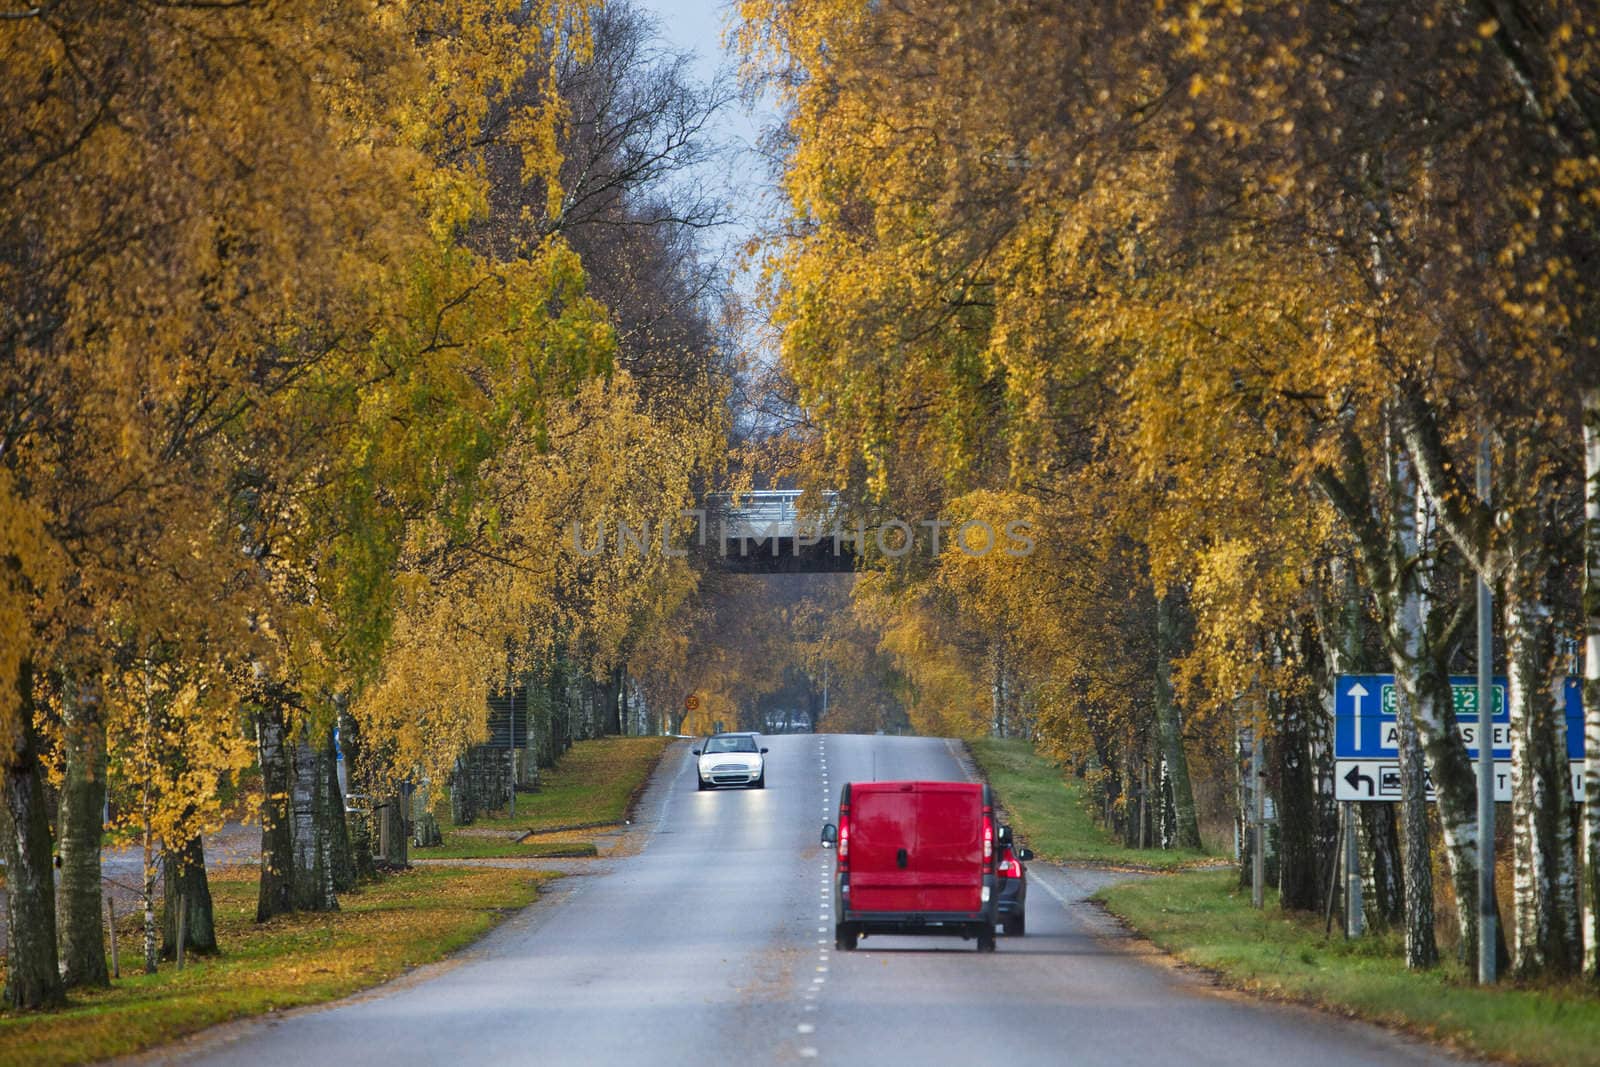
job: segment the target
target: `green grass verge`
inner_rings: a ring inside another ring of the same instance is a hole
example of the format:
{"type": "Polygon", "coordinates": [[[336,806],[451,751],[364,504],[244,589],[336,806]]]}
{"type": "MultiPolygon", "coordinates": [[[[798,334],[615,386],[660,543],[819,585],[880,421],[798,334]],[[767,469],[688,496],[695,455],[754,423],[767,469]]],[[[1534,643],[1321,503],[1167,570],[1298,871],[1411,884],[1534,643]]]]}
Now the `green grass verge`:
{"type": "Polygon", "coordinates": [[[1251,908],[1248,891],[1239,890],[1237,871],[1193,871],[1121,884],[1101,890],[1095,897],[1140,933],[1184,961],[1213,970],[1234,987],[1313,1004],[1410,1030],[1489,1057],[1527,1064],[1600,1065],[1600,999],[1583,985],[1520,987],[1509,984],[1483,990],[1469,984],[1458,966],[1446,965],[1428,973],[1407,972],[1396,937],[1371,937],[1346,942],[1337,932],[1329,939],[1319,917],[1282,913],[1270,892],[1265,910],[1251,908]]]}
{"type": "MultiPolygon", "coordinates": [[[[529,870],[432,866],[392,875],[341,897],[340,912],[283,916],[261,925],[254,923],[258,871],[242,868],[213,873],[211,880],[221,957],[196,959],[180,973],[168,962],[154,975],[139,974],[139,916],[121,916],[118,925],[124,975],[108,990],[74,991],[67,1008],[52,1013],[0,1014],[0,1066],[79,1063],[124,1055],[166,1043],[227,1020],[336,999],[380,983],[473,942],[505,915],[536,900],[539,884],[553,875],[529,870]]],[[[519,796],[517,816],[480,820],[477,828],[516,830],[619,823],[671,739],[656,737],[579,742],[547,776],[541,793],[519,796]]],[[[418,858],[533,858],[596,853],[594,842],[570,839],[519,844],[511,840],[446,832],[446,846],[413,853],[418,858]]]]}
{"type": "MultiPolygon", "coordinates": [[[[554,769],[543,773],[539,793],[517,794],[515,815],[503,811],[478,817],[471,825],[476,829],[537,830],[574,826],[595,826],[622,823],[634,794],[641,790],[672,738],[651,735],[647,737],[616,737],[576,742],[554,769]]],[[[442,822],[447,830],[454,824],[442,822]]]]}
{"type": "Polygon", "coordinates": [[[1019,838],[1041,858],[1058,862],[1070,861],[1142,868],[1172,869],[1208,859],[1204,853],[1186,850],[1130,849],[1115,842],[1094,821],[1082,798],[1080,783],[1065,776],[1059,764],[1038,754],[1026,740],[988,738],[968,742],[968,747],[985,777],[996,791],[1019,838]]]}
{"type": "Polygon", "coordinates": [[[195,959],[182,972],[165,962],[154,976],[139,973],[141,954],[137,915],[118,922],[123,975],[108,990],[73,991],[68,1008],[48,1013],[0,1014],[0,1064],[44,1065],[77,1063],[137,1052],[234,1018],[331,1000],[380,983],[472,942],[507,914],[532,902],[547,875],[523,870],[432,868],[394,874],[342,897],[340,912],[282,916],[262,925],[254,922],[258,874],[251,868],[213,873],[211,881],[221,956],[195,959]]]}
{"type": "Polygon", "coordinates": [[[453,831],[445,831],[443,845],[429,848],[412,848],[411,853],[412,859],[423,860],[446,859],[513,858],[535,859],[546,858],[575,858],[594,857],[599,853],[593,841],[541,841],[521,843],[511,839],[468,835],[453,831]]]}

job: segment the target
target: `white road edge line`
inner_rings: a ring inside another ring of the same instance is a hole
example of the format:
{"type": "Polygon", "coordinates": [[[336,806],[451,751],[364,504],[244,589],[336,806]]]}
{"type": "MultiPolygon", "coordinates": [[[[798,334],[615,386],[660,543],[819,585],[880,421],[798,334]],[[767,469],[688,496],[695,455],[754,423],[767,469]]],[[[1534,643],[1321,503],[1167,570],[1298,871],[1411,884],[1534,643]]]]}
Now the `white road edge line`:
{"type": "Polygon", "coordinates": [[[1070,907],[1070,903],[1065,896],[1040,875],[1036,869],[1030,873],[1031,880],[1042,887],[1065,909],[1070,907]]]}

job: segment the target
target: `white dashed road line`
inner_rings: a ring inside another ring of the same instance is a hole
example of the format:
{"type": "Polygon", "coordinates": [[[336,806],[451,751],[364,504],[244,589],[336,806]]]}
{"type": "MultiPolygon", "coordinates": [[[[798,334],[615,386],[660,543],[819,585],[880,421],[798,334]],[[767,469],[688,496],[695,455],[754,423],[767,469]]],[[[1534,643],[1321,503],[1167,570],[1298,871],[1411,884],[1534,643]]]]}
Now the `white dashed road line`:
{"type": "MultiPolygon", "coordinates": [[[[816,999],[829,971],[829,939],[825,936],[817,939],[818,953],[816,970],[809,987],[805,991],[801,1008],[803,1013],[815,1013],[817,1009],[816,999]]],[[[818,925],[817,932],[825,935],[830,932],[826,924],[831,910],[833,867],[831,859],[825,855],[819,866],[819,897],[822,906],[819,918],[825,925],[818,925]]],[[[821,790],[822,810],[825,818],[833,814],[825,744],[819,739],[818,753],[821,776],[821,790]]],[[[808,1045],[798,1048],[798,1055],[804,1059],[819,1058],[819,1049],[808,1045]]],[[[802,1035],[813,1035],[817,1028],[813,1022],[798,1022],[795,1033],[802,1035]]]]}

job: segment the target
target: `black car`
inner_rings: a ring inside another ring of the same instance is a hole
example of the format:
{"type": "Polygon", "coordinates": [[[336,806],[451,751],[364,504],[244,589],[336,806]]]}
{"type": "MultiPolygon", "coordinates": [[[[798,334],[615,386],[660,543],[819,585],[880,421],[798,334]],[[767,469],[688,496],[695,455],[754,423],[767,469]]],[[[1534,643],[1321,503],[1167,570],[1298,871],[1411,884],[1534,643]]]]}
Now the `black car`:
{"type": "Polygon", "coordinates": [[[1003,933],[1009,936],[1021,936],[1025,935],[1026,872],[1022,862],[1031,860],[1035,857],[1030,849],[1016,845],[1008,828],[1004,827],[1000,836],[1001,856],[997,870],[998,876],[998,911],[1003,933]]]}

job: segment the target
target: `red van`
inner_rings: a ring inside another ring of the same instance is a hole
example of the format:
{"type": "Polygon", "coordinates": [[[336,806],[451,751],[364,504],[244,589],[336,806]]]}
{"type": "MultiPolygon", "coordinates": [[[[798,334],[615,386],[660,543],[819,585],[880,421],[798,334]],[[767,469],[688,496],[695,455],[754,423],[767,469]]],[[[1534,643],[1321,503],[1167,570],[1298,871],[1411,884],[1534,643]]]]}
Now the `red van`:
{"type": "Polygon", "coordinates": [[[990,793],[986,785],[970,782],[903,781],[847,783],[842,791],[837,822],[823,827],[822,844],[838,849],[834,893],[837,948],[854,951],[860,937],[872,934],[942,934],[976,939],[978,951],[993,951],[996,945],[998,836],[990,793]]]}

